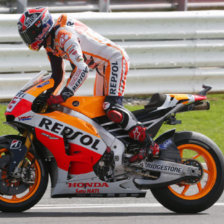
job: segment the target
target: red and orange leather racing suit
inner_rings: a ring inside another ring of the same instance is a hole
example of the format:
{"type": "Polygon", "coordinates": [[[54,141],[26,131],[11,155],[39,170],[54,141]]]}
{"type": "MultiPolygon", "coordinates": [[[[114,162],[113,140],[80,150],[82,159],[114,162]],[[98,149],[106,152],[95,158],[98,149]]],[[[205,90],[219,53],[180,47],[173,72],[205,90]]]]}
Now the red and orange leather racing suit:
{"type": "Polygon", "coordinates": [[[96,75],[94,89],[94,95],[99,96],[123,96],[125,88],[127,74],[129,67],[129,60],[125,51],[119,46],[95,32],[84,24],[77,20],[69,18],[65,13],[59,17],[54,28],[54,33],[47,39],[45,47],[51,63],[52,71],[52,77],[55,82],[55,89],[61,81],[64,73],[63,59],[69,60],[73,68],[71,75],[66,86],[73,94],[82,84],[88,75],[88,68],[96,70],[96,75]]]}

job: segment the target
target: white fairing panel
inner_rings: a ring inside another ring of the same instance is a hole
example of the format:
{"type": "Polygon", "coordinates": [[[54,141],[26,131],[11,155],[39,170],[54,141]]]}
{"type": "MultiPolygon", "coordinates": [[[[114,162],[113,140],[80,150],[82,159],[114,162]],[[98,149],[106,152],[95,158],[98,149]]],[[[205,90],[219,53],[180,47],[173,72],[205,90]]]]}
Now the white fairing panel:
{"type": "Polygon", "coordinates": [[[67,173],[64,171],[60,169],[58,169],[58,180],[56,185],[52,190],[51,195],[52,197],[56,197],[62,195],[70,195],[74,196],[85,197],[89,195],[94,197],[95,196],[100,196],[105,195],[109,197],[113,197],[117,196],[119,197],[130,196],[135,197],[140,195],[145,196],[146,191],[142,191],[137,188],[134,183],[132,178],[127,179],[115,182],[106,182],[101,180],[92,172],[88,174],[83,175],[79,175],[67,181],[66,182],[67,177],[67,173]]]}

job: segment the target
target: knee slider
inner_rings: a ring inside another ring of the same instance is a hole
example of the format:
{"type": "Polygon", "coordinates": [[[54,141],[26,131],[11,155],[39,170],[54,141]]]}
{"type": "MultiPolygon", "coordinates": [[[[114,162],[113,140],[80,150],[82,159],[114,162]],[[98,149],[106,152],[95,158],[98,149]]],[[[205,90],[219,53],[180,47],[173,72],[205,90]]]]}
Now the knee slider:
{"type": "Polygon", "coordinates": [[[105,111],[108,118],[112,121],[116,123],[122,123],[124,116],[121,110],[118,109],[123,106],[121,106],[122,102],[122,98],[117,96],[106,96],[105,101],[103,104],[103,108],[105,111]]]}
{"type": "Polygon", "coordinates": [[[136,126],[137,122],[131,112],[130,112],[122,106],[121,102],[122,98],[121,97],[117,97],[107,96],[104,103],[103,104],[103,108],[106,113],[107,117],[112,121],[116,123],[119,123],[121,127],[125,130],[129,130],[132,127],[136,126]]]}
{"type": "Polygon", "coordinates": [[[116,123],[119,123],[121,125],[123,124],[126,116],[125,115],[121,109],[121,106],[117,104],[112,104],[109,102],[104,102],[103,107],[103,108],[105,111],[108,118],[112,121],[116,123]]]}
{"type": "Polygon", "coordinates": [[[120,111],[111,109],[112,110],[109,110],[105,113],[107,113],[107,117],[112,121],[116,123],[122,123],[123,119],[123,115],[120,111]]]}

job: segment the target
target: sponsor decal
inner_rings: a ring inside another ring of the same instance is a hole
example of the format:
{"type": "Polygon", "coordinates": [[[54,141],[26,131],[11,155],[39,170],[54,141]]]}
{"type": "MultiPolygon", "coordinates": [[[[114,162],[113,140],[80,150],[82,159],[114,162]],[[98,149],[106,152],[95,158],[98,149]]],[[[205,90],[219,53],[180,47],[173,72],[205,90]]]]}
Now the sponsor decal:
{"type": "Polygon", "coordinates": [[[49,24],[48,23],[44,29],[43,27],[42,33],[37,36],[36,40],[41,40],[42,42],[43,37],[47,34],[50,29],[51,25],[49,24]]]}
{"type": "Polygon", "coordinates": [[[61,46],[64,46],[65,43],[69,38],[68,34],[62,34],[60,38],[60,42],[61,46]]]}
{"type": "Polygon", "coordinates": [[[67,26],[73,26],[74,24],[74,22],[70,21],[68,21],[67,24],[67,26]]]}
{"type": "Polygon", "coordinates": [[[104,102],[103,105],[103,109],[106,110],[110,107],[110,103],[108,102],[104,102]]]}
{"type": "Polygon", "coordinates": [[[59,138],[49,135],[45,133],[41,133],[41,135],[45,136],[51,140],[58,140],[59,138]]]}
{"type": "Polygon", "coordinates": [[[31,15],[26,13],[26,19],[24,23],[25,26],[28,27],[36,20],[39,15],[40,14],[31,14],[31,15]]]}
{"type": "Polygon", "coordinates": [[[172,172],[177,174],[181,174],[182,172],[182,168],[177,167],[173,166],[163,165],[159,164],[145,163],[146,168],[153,170],[162,171],[167,171],[172,172]]]}
{"type": "Polygon", "coordinates": [[[82,51],[81,53],[78,45],[76,42],[71,42],[71,44],[67,49],[66,51],[69,56],[71,60],[76,60],[78,62],[82,60],[83,60],[82,53],[82,51]]]}
{"type": "Polygon", "coordinates": [[[100,192],[100,188],[106,188],[104,187],[108,188],[109,186],[106,182],[102,183],[98,182],[99,183],[95,182],[97,183],[68,183],[68,187],[71,188],[75,188],[75,192],[78,193],[98,193],[100,192]]]}
{"type": "Polygon", "coordinates": [[[22,141],[14,139],[15,140],[12,140],[10,147],[10,149],[16,150],[20,149],[22,145],[22,141]]]}
{"type": "Polygon", "coordinates": [[[25,121],[33,119],[32,118],[32,116],[21,116],[23,117],[18,117],[19,121],[25,121]]]}
{"type": "Polygon", "coordinates": [[[80,131],[75,131],[71,128],[67,126],[57,122],[53,122],[52,120],[45,118],[43,118],[39,124],[38,126],[48,131],[50,131],[56,134],[63,136],[69,140],[73,140],[76,139],[82,144],[80,145],[88,146],[92,149],[94,150],[98,150],[98,145],[100,141],[99,139],[95,139],[91,136],[80,131]]]}
{"type": "Polygon", "coordinates": [[[118,62],[114,62],[116,63],[112,63],[112,72],[110,82],[110,95],[116,95],[117,87],[117,85],[118,73],[117,73],[119,69],[118,66],[118,62]]]}
{"type": "Polygon", "coordinates": [[[6,111],[8,112],[12,112],[13,110],[16,106],[21,100],[21,98],[17,97],[16,95],[11,101],[8,106],[6,111]]]}
{"type": "Polygon", "coordinates": [[[163,150],[167,149],[169,146],[170,145],[172,144],[172,140],[170,139],[169,139],[165,141],[159,145],[159,148],[163,150]]]}
{"type": "Polygon", "coordinates": [[[72,59],[74,58],[77,62],[81,62],[79,61],[83,60],[83,58],[81,54],[76,50],[77,46],[74,44],[72,45],[71,45],[67,51],[68,51],[68,54],[71,60],[72,59]]]}
{"type": "Polygon", "coordinates": [[[23,98],[24,98],[26,94],[22,91],[19,91],[16,95],[16,97],[23,98]]]}
{"type": "Polygon", "coordinates": [[[44,86],[49,84],[51,82],[49,80],[37,86],[39,88],[43,87],[44,86]]]}
{"type": "Polygon", "coordinates": [[[6,112],[12,112],[15,107],[26,95],[23,91],[19,91],[16,95],[11,101],[8,106],[6,112]]]}
{"type": "Polygon", "coordinates": [[[132,132],[134,140],[139,140],[140,138],[140,134],[142,133],[140,133],[138,128],[134,128],[136,129],[132,132]]]}
{"type": "Polygon", "coordinates": [[[78,102],[80,101],[73,101],[72,104],[74,107],[78,107],[80,103],[78,102]]]}
{"type": "Polygon", "coordinates": [[[76,47],[75,46],[71,46],[71,49],[69,49],[69,55],[77,55],[78,53],[79,52],[72,47],[76,47]]]}
{"type": "Polygon", "coordinates": [[[107,188],[109,187],[108,183],[104,182],[103,183],[99,182],[84,183],[80,182],[81,183],[68,183],[68,187],[71,188],[71,187],[78,188],[82,188],[95,187],[100,188],[107,187],[107,188]]]}
{"type": "Polygon", "coordinates": [[[87,75],[88,71],[87,65],[84,70],[80,70],[76,71],[81,73],[80,74],[77,80],[73,86],[72,87],[73,91],[75,92],[82,83],[86,78],[86,73],[87,75]]]}
{"type": "Polygon", "coordinates": [[[62,96],[64,100],[65,100],[70,97],[74,95],[73,91],[66,87],[64,87],[61,93],[62,96]]]}

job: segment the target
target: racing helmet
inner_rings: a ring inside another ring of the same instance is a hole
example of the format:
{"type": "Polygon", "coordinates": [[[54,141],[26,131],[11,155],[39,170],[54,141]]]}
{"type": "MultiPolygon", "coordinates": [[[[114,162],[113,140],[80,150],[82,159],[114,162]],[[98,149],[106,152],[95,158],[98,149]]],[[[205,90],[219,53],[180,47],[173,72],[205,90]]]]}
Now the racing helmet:
{"type": "Polygon", "coordinates": [[[22,14],[17,24],[19,33],[21,37],[25,43],[31,50],[35,50],[37,51],[40,49],[49,33],[52,29],[54,25],[54,22],[52,17],[47,8],[42,7],[38,7],[38,8],[29,9],[22,14]]]}

